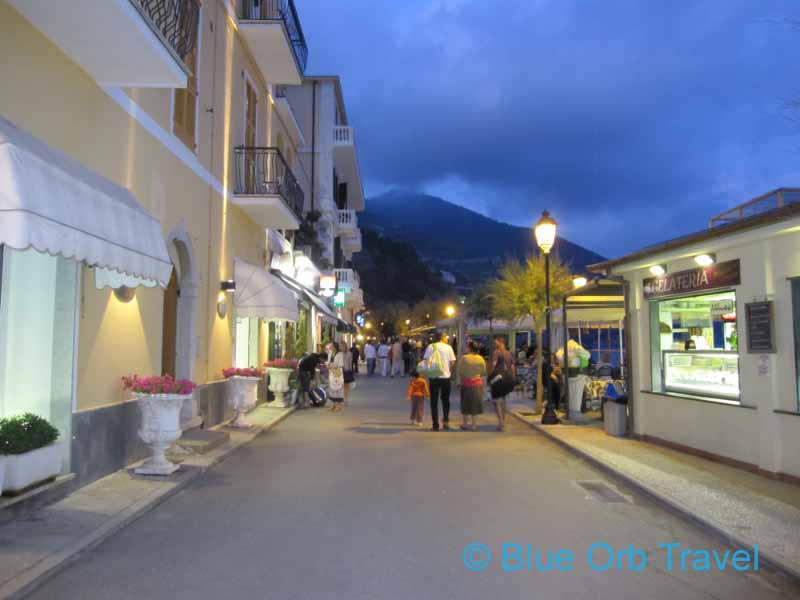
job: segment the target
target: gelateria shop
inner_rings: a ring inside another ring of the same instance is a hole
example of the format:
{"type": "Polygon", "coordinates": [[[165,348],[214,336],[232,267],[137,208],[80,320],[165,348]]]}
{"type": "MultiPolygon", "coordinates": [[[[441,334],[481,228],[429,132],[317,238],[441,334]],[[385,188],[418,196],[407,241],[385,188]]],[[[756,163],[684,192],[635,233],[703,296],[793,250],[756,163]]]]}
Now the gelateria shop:
{"type": "Polygon", "coordinates": [[[762,212],[743,214],[701,231],[593,266],[593,270],[624,282],[630,336],[631,381],[629,393],[629,429],[637,437],[780,478],[800,480],[800,204],[777,205],[762,212]]]}

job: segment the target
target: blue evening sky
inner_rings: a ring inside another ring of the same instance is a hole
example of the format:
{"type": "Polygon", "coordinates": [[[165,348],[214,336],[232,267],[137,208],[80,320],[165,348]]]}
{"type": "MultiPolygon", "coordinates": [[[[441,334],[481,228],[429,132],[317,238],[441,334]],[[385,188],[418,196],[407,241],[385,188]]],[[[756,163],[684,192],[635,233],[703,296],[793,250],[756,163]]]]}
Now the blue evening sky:
{"type": "Polygon", "coordinates": [[[800,5],[792,1],[748,0],[645,1],[509,0],[295,0],[310,50],[308,74],[341,74],[350,120],[356,131],[362,175],[368,197],[396,187],[429,192],[502,221],[520,225],[532,224],[544,208],[550,208],[568,238],[609,257],[704,227],[711,215],[779,186],[800,186],[800,125],[787,105],[800,96],[800,25],[800,5]]]}

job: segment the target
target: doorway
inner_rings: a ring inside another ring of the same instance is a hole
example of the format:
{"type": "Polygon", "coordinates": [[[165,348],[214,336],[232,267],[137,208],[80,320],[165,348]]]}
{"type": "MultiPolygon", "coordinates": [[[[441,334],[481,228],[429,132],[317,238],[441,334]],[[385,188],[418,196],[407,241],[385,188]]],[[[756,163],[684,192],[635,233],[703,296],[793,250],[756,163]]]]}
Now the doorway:
{"type": "Polygon", "coordinates": [[[163,309],[162,359],[161,374],[177,377],[176,370],[177,338],[178,306],[180,291],[176,269],[173,268],[169,283],[164,292],[163,309]]]}

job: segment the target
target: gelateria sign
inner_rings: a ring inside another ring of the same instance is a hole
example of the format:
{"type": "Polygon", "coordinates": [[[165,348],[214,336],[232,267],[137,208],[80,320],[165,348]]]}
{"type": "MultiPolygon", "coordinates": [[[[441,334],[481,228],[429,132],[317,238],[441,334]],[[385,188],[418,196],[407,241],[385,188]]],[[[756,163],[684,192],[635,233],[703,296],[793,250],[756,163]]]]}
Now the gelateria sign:
{"type": "Polygon", "coordinates": [[[719,263],[704,267],[666,274],[660,277],[644,279],[643,284],[644,297],[649,298],[672,295],[681,295],[699,291],[735,286],[740,284],[740,262],[738,259],[719,263]]]}

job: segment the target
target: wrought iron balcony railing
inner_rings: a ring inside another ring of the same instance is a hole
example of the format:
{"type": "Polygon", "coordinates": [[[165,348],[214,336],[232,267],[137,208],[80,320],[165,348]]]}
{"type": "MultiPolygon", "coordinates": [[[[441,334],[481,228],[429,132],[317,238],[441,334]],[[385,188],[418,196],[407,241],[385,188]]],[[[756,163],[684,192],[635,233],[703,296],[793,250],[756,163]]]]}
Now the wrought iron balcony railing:
{"type": "Polygon", "coordinates": [[[279,195],[299,219],[303,219],[304,193],[297,180],[279,150],[274,147],[248,147],[240,146],[235,148],[236,184],[235,195],[279,195]]]}
{"type": "Polygon", "coordinates": [[[148,19],[157,33],[161,35],[165,41],[181,60],[185,59],[195,48],[197,38],[199,14],[199,5],[197,0],[130,0],[136,9],[148,19]]]}
{"type": "Polygon", "coordinates": [[[307,65],[308,49],[293,0],[240,0],[241,11],[240,16],[241,20],[264,21],[280,21],[284,24],[292,46],[294,55],[301,72],[304,73],[307,65]]]}

